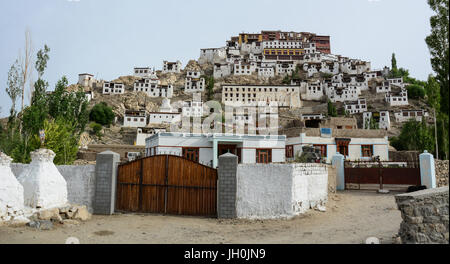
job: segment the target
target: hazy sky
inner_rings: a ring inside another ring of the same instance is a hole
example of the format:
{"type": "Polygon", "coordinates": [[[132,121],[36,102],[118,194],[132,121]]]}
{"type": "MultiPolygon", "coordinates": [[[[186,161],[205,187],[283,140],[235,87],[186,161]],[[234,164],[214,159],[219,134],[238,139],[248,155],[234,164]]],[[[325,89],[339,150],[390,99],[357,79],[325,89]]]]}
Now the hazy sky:
{"type": "MultiPolygon", "coordinates": [[[[8,70],[24,46],[25,28],[30,29],[35,52],[46,44],[51,48],[49,64],[44,76],[50,85],[49,90],[53,90],[56,81],[64,75],[68,77],[70,83],[77,83],[78,73],[90,72],[100,79],[111,80],[119,76],[132,74],[133,66],[148,66],[161,69],[163,60],[182,60],[183,68],[189,59],[198,59],[201,48],[222,47],[228,38],[241,32],[259,32],[263,30],[306,31],[331,36],[331,53],[371,61],[373,69],[389,66],[392,52],[396,53],[398,66],[409,69],[412,76],[424,80],[432,71],[429,59],[429,52],[424,39],[430,33],[429,18],[433,14],[425,0],[236,0],[218,1],[214,0],[164,1],[136,0],[0,0],[0,28],[1,32],[0,51],[0,95],[1,117],[8,116],[11,101],[5,91],[8,70]]],[[[34,71],[34,80],[37,75],[34,71]]]]}

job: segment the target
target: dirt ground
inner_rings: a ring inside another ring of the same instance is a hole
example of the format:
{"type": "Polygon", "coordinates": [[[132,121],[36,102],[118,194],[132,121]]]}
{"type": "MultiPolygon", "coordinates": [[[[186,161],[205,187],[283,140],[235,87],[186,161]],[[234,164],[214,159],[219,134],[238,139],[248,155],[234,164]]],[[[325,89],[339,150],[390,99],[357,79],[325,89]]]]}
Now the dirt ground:
{"type": "Polygon", "coordinates": [[[280,243],[293,244],[321,244],[362,243],[369,237],[376,237],[381,239],[381,243],[392,243],[392,236],[397,233],[402,220],[400,213],[396,206],[394,197],[395,193],[385,194],[378,194],[373,191],[344,191],[330,197],[326,212],[311,210],[306,214],[291,219],[271,220],[221,220],[209,218],[147,214],[119,214],[111,216],[100,216],[94,215],[91,220],[72,226],[55,225],[52,230],[39,230],[29,227],[0,227],[0,244],[45,243],[60,244],[64,243],[68,237],[77,237],[82,244],[127,243],[146,243],[167,244],[171,243],[192,244],[203,243],[207,244],[232,243],[257,244],[261,243],[276,244],[280,243]]]}

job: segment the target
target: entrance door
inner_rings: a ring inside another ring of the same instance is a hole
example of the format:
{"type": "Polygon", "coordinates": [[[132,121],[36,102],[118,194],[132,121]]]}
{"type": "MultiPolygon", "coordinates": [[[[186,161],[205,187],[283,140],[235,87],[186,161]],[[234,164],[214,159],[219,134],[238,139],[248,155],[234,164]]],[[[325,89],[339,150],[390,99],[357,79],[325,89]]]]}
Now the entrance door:
{"type": "Polygon", "coordinates": [[[218,154],[219,156],[224,154],[228,153],[228,152],[233,154],[236,155],[238,154],[236,149],[236,145],[234,144],[218,144],[218,154]]]}

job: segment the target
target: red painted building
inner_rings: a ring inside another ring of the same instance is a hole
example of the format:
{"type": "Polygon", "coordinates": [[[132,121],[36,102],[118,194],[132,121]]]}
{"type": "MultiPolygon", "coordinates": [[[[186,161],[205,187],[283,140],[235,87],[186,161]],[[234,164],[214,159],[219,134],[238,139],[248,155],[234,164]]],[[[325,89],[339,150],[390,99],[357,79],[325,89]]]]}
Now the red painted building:
{"type": "Polygon", "coordinates": [[[329,54],[331,53],[330,42],[330,37],[328,36],[322,36],[314,35],[310,41],[316,44],[316,50],[320,52],[329,54]]]}

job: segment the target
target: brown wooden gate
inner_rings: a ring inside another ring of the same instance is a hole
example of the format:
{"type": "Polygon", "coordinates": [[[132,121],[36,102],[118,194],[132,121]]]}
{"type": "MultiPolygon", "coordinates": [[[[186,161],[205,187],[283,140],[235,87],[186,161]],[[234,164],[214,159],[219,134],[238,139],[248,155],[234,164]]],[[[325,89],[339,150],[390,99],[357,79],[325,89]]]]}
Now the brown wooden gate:
{"type": "Polygon", "coordinates": [[[412,162],[408,161],[402,162],[376,162],[370,161],[366,162],[362,161],[353,162],[349,161],[345,161],[344,171],[345,185],[345,189],[383,189],[383,185],[390,185],[394,189],[399,189],[406,188],[409,186],[414,186],[421,185],[420,170],[418,162],[412,162]]]}
{"type": "Polygon", "coordinates": [[[182,157],[170,155],[157,155],[140,159],[119,165],[117,182],[116,203],[116,210],[128,212],[159,213],[186,215],[216,216],[217,170],[182,157]]]}

